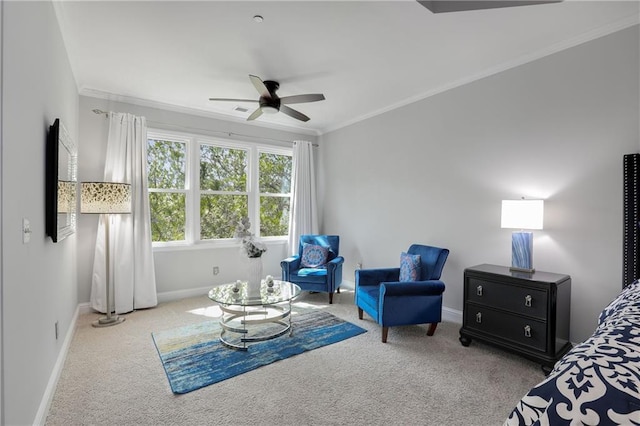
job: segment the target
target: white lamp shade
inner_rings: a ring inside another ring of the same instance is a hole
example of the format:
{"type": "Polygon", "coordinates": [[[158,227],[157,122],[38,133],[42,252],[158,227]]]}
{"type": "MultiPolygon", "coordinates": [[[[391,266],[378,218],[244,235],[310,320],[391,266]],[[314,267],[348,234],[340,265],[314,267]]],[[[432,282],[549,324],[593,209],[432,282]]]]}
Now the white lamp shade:
{"type": "Polygon", "coordinates": [[[83,182],[81,185],[81,213],[108,214],[127,213],[131,213],[131,185],[123,183],[97,182],[83,182]]]}
{"type": "Polygon", "coordinates": [[[544,204],[544,200],[502,200],[501,228],[528,229],[543,229],[544,204]]]}

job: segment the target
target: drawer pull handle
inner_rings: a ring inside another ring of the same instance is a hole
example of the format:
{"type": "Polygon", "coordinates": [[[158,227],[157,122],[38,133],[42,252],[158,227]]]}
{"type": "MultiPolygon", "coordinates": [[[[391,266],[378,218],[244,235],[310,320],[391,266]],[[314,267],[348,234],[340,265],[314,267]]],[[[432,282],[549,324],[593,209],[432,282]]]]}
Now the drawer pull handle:
{"type": "Polygon", "coordinates": [[[531,307],[532,305],[532,299],[531,295],[526,295],[525,298],[525,306],[527,307],[531,307]]]}
{"type": "Polygon", "coordinates": [[[528,338],[531,338],[531,327],[528,325],[527,324],[524,328],[524,336],[528,338]]]}
{"type": "Polygon", "coordinates": [[[483,294],[483,287],[480,285],[478,285],[477,288],[477,294],[478,296],[482,296],[483,294]]]}
{"type": "Polygon", "coordinates": [[[476,321],[477,323],[481,323],[482,321],[482,316],[481,312],[478,312],[476,315],[476,321]]]}

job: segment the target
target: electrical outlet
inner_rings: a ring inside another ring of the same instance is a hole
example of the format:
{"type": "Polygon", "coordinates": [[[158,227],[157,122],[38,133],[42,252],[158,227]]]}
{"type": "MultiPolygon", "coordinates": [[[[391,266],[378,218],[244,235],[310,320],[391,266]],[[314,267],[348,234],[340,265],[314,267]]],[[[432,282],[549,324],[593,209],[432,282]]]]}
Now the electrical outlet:
{"type": "Polygon", "coordinates": [[[57,322],[56,320],[55,325],[55,336],[56,340],[58,340],[59,334],[58,320],[57,322]]]}
{"type": "Polygon", "coordinates": [[[218,275],[219,273],[219,268],[218,266],[214,266],[213,269],[213,275],[218,275]]]}

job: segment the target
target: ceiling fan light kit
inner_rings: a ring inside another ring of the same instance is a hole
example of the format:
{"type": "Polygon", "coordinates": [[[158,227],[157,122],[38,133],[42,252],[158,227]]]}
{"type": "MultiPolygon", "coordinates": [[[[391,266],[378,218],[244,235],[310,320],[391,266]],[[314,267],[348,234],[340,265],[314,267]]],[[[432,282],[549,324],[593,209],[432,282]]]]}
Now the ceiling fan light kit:
{"type": "Polygon", "coordinates": [[[259,77],[253,75],[249,75],[250,80],[260,95],[259,100],[251,99],[210,98],[208,99],[211,101],[252,102],[258,102],[259,106],[247,119],[247,121],[254,120],[262,115],[262,113],[273,114],[281,112],[293,118],[304,122],[309,121],[309,117],[296,110],[289,107],[285,104],[303,103],[320,101],[325,100],[324,94],[307,94],[288,96],[281,98],[275,93],[279,88],[279,83],[272,80],[263,80],[259,77]]]}

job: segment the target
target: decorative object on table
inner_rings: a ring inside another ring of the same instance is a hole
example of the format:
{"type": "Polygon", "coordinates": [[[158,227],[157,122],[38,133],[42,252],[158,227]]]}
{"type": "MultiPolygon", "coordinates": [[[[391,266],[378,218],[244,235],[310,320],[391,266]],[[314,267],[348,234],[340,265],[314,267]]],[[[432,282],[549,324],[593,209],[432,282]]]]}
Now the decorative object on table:
{"type": "Polygon", "coordinates": [[[501,228],[521,229],[512,233],[512,263],[511,270],[515,271],[532,273],[535,271],[533,267],[533,233],[524,229],[543,229],[544,200],[525,200],[524,198],[520,200],[502,200],[501,228]]]}
{"type": "Polygon", "coordinates": [[[342,283],[342,273],[344,258],[339,255],[339,247],[340,237],[336,235],[300,235],[298,254],[281,261],[282,279],[299,285],[303,290],[329,293],[329,304],[333,302],[333,292],[340,292],[339,288],[342,283]]]}
{"type": "Polygon", "coordinates": [[[248,258],[257,258],[261,257],[263,253],[267,251],[266,245],[256,240],[254,234],[250,232],[251,223],[248,217],[244,217],[237,221],[234,236],[237,239],[241,240],[242,249],[248,258]]]}
{"type": "Polygon", "coordinates": [[[55,244],[75,232],[77,205],[76,199],[77,185],[77,148],[67,131],[59,119],[55,119],[54,124],[50,126],[47,137],[46,150],[46,221],[45,226],[47,235],[51,237],[55,244]]]}
{"type": "Polygon", "coordinates": [[[244,255],[244,264],[248,286],[247,289],[249,297],[260,297],[260,288],[262,279],[263,265],[261,257],[263,253],[267,251],[266,245],[256,240],[254,234],[250,232],[251,223],[248,217],[244,217],[237,221],[234,236],[235,238],[240,240],[241,244],[241,249],[244,255]]]}
{"type": "Polygon", "coordinates": [[[405,325],[423,324],[430,323],[427,336],[432,336],[441,320],[442,304],[442,294],[445,289],[445,285],[440,279],[441,274],[449,253],[448,249],[415,244],[410,246],[407,252],[401,254],[400,267],[371,269],[360,269],[355,271],[355,303],[357,307],[359,319],[363,319],[363,311],[371,316],[376,322],[382,326],[382,342],[386,344],[389,327],[405,325]]]}
{"type": "MultiPolygon", "coordinates": [[[[152,337],[167,376],[172,391],[177,394],[183,394],[230,378],[286,358],[314,349],[342,341],[366,332],[363,328],[339,318],[321,309],[309,310],[294,307],[295,315],[294,327],[296,332],[290,337],[276,339],[252,344],[249,351],[241,351],[231,350],[221,344],[218,338],[220,331],[219,322],[211,321],[153,333],[152,337]]],[[[266,323],[263,327],[273,327],[266,323]]]]}
{"type": "Polygon", "coordinates": [[[265,278],[265,282],[269,288],[274,286],[274,280],[272,276],[271,275],[267,275],[267,277],[265,278]]]}
{"type": "Polygon", "coordinates": [[[131,188],[130,184],[122,183],[100,182],[81,182],[81,213],[88,214],[102,214],[104,223],[105,235],[105,261],[106,317],[101,318],[97,321],[93,322],[93,327],[103,327],[118,324],[124,321],[124,317],[120,317],[116,314],[112,315],[111,298],[111,292],[112,286],[110,280],[111,276],[110,253],[110,247],[109,242],[110,238],[109,225],[112,214],[127,214],[131,213],[131,188]]]}

